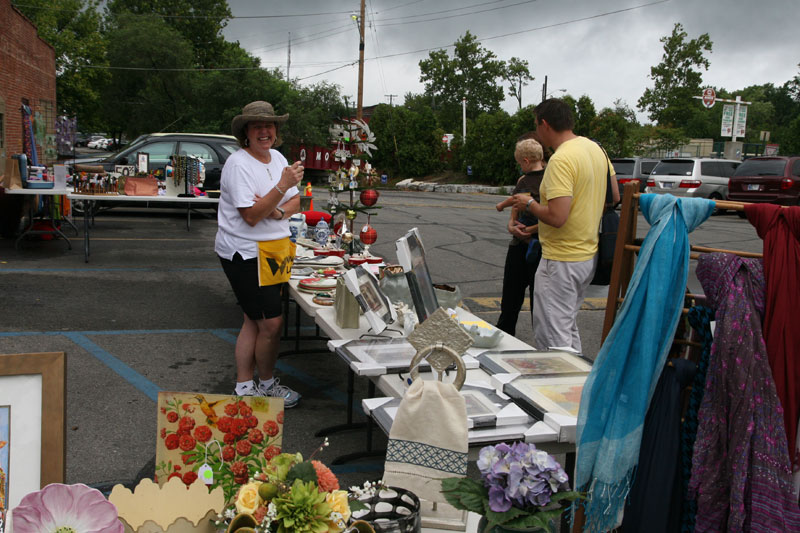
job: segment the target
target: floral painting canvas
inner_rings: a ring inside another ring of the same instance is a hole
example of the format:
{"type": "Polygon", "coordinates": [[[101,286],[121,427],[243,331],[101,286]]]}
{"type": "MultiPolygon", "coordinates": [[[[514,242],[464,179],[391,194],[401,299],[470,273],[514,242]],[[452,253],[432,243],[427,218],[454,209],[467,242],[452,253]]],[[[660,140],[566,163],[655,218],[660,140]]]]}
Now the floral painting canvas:
{"type": "Polygon", "coordinates": [[[188,486],[210,469],[211,487],[221,486],[225,491],[225,496],[228,500],[254,474],[261,471],[269,460],[281,452],[284,413],[282,399],[179,392],[160,392],[158,404],[158,434],[156,456],[156,481],[161,484],[174,477],[179,477],[188,486]]]}
{"type": "Polygon", "coordinates": [[[591,364],[585,361],[577,355],[561,351],[489,351],[477,356],[482,368],[493,374],[498,373],[518,373],[524,375],[538,376],[553,375],[571,375],[588,374],[591,370],[591,364]]]}
{"type": "Polygon", "coordinates": [[[10,437],[10,406],[0,406],[0,533],[5,532],[5,520],[9,504],[8,493],[8,484],[10,437]]]}
{"type": "Polygon", "coordinates": [[[521,407],[531,409],[540,415],[547,412],[552,412],[577,417],[580,404],[581,395],[586,376],[544,378],[521,377],[512,381],[504,386],[504,392],[516,399],[521,401],[521,407]]]}

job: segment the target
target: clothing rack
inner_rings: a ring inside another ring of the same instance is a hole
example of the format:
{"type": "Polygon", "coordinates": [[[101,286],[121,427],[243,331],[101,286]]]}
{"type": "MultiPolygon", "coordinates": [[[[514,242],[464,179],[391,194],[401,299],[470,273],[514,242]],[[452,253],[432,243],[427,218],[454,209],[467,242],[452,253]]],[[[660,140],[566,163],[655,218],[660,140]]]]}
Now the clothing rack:
{"type": "MultiPolygon", "coordinates": [[[[608,294],[606,310],[602,333],[602,341],[604,341],[614,323],[620,305],[623,301],[633,272],[636,254],[640,248],[636,238],[638,214],[638,200],[641,195],[638,191],[638,183],[634,182],[624,184],[623,197],[620,213],[620,221],[608,294]]],[[[721,252],[734,254],[741,257],[756,258],[761,258],[764,254],[699,246],[691,246],[690,258],[694,260],[698,259],[701,253],[721,252]]],[[[716,201],[717,207],[727,210],[744,211],[745,203],[726,201],[716,201]]],[[[705,298],[701,295],[686,294],[690,303],[705,298]]],[[[684,308],[684,313],[688,312],[690,305],[684,308]]]]}
{"type": "MultiPolygon", "coordinates": [[[[604,342],[613,325],[628,288],[633,273],[636,256],[641,247],[636,237],[639,208],[639,185],[636,181],[627,183],[623,187],[619,226],[609,287],[601,341],[604,342]]],[[[694,360],[698,359],[702,344],[692,329],[682,319],[678,325],[674,338],[670,357],[687,357],[694,360]]],[[[690,259],[697,260],[702,253],[722,252],[750,258],[761,258],[764,254],[690,245],[690,259]]],[[[705,295],[690,294],[687,290],[682,311],[685,316],[690,308],[705,301],[705,295]]],[[[577,507],[572,528],[573,533],[582,533],[585,521],[582,507],[577,507]]],[[[716,201],[717,207],[726,210],[744,211],[745,203],[726,201],[716,201]]]]}

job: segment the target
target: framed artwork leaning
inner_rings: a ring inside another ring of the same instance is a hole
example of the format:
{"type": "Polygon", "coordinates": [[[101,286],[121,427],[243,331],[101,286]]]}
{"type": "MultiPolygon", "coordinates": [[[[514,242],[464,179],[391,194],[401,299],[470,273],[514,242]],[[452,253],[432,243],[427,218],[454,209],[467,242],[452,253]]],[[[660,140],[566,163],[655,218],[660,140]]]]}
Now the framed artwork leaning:
{"type": "Polygon", "coordinates": [[[569,416],[577,417],[580,404],[582,389],[588,375],[581,376],[549,377],[521,376],[503,386],[503,392],[515,400],[520,407],[535,417],[541,420],[545,413],[555,413],[569,416]]]}
{"type": "Polygon", "coordinates": [[[424,322],[439,306],[438,300],[426,261],[424,248],[417,228],[412,228],[402,237],[396,241],[396,251],[399,263],[405,271],[415,310],[420,324],[424,322]]]}
{"type": "Polygon", "coordinates": [[[480,367],[490,374],[515,373],[526,375],[556,376],[561,375],[587,375],[591,370],[592,364],[582,357],[566,351],[553,351],[514,350],[512,351],[487,351],[478,356],[480,367]]]}
{"type": "Polygon", "coordinates": [[[211,488],[222,486],[227,501],[233,497],[241,484],[245,483],[255,473],[263,470],[270,459],[281,453],[284,413],[284,401],[279,398],[252,397],[186,392],[161,391],[158,395],[156,462],[156,481],[161,485],[173,477],[179,477],[188,487],[199,477],[211,471],[211,488]]]}
{"type": "Polygon", "coordinates": [[[16,507],[26,494],[37,491],[51,483],[63,483],[66,477],[65,460],[66,391],[65,380],[66,356],[64,352],[46,353],[0,354],[0,519],[4,520],[9,508],[16,507]]]}

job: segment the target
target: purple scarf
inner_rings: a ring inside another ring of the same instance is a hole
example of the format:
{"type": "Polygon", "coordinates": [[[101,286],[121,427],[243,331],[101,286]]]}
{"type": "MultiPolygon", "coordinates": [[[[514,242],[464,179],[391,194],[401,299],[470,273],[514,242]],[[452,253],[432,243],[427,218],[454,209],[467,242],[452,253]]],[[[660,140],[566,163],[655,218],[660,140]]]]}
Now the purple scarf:
{"type": "Polygon", "coordinates": [[[761,325],[765,301],[765,280],[761,260],[741,258],[731,254],[714,253],[701,256],[696,271],[711,307],[715,308],[717,322],[711,353],[704,395],[698,415],[698,432],[694,450],[690,492],[697,498],[696,532],[781,531],[800,531],[800,511],[793,495],[790,465],[782,411],[769,365],[761,325]]]}

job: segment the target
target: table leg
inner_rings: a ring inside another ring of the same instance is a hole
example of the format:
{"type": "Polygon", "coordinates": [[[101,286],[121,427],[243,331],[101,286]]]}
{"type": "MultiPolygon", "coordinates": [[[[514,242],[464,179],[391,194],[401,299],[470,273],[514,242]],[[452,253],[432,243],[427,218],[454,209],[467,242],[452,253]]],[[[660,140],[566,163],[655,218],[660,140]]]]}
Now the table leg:
{"type": "Polygon", "coordinates": [[[34,225],[33,209],[29,207],[28,214],[28,219],[29,221],[27,226],[15,241],[15,248],[20,250],[20,245],[22,240],[25,236],[27,234],[33,229],[34,225]]]}
{"type": "Polygon", "coordinates": [[[87,203],[84,203],[83,216],[84,214],[84,246],[85,262],[88,263],[89,259],[90,252],[89,229],[89,219],[90,215],[87,203]]]}
{"type": "MultiPolygon", "coordinates": [[[[354,386],[355,378],[355,373],[348,365],[346,421],[346,424],[340,424],[321,429],[315,433],[315,437],[323,437],[338,432],[364,428],[366,427],[366,422],[353,423],[353,405],[355,394],[354,386]]],[[[371,389],[371,393],[374,393],[374,386],[370,380],[371,389]]]]}
{"type": "Polygon", "coordinates": [[[187,227],[187,231],[190,231],[191,215],[191,205],[189,204],[187,204],[187,221],[186,225],[187,227]]]}

